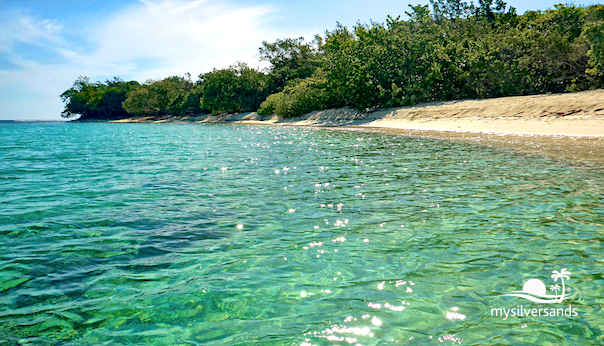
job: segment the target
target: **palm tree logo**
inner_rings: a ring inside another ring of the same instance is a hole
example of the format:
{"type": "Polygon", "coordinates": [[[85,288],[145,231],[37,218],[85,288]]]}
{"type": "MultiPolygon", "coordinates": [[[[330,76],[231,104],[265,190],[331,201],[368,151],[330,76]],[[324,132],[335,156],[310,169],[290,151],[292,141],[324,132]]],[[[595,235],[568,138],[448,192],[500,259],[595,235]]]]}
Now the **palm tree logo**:
{"type": "Polygon", "coordinates": [[[562,292],[561,296],[557,302],[560,303],[564,300],[565,296],[565,286],[564,279],[569,280],[570,278],[571,273],[565,268],[564,268],[559,272],[555,270],[553,270],[551,278],[556,282],[560,279],[561,279],[562,287],[562,292]]]}
{"type": "Polygon", "coordinates": [[[522,291],[515,291],[501,295],[504,296],[514,296],[519,297],[538,303],[561,303],[564,299],[568,298],[566,295],[566,291],[565,280],[569,280],[571,274],[565,267],[559,271],[555,270],[552,273],[551,277],[556,283],[560,278],[562,286],[562,293],[558,295],[560,288],[560,284],[551,285],[549,290],[555,292],[555,295],[550,295],[546,294],[546,286],[540,279],[529,279],[524,285],[522,291]]]}
{"type": "Polygon", "coordinates": [[[549,291],[554,291],[556,292],[556,296],[557,298],[557,294],[560,289],[560,285],[558,284],[554,284],[556,285],[551,285],[549,289],[551,290],[549,291]]]}

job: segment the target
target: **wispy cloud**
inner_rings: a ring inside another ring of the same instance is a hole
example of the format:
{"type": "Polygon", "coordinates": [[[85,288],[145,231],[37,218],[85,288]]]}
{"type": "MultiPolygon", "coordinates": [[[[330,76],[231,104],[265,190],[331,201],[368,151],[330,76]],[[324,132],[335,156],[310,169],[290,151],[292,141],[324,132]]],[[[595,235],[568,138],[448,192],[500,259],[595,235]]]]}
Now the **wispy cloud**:
{"type": "Polygon", "coordinates": [[[12,10],[0,14],[0,22],[3,24],[0,27],[0,48],[4,51],[10,50],[13,45],[20,42],[40,45],[44,45],[50,43],[61,43],[60,34],[62,27],[56,20],[48,19],[40,20],[16,10],[12,10]]]}
{"type": "Polygon", "coordinates": [[[214,67],[224,67],[238,60],[255,62],[254,56],[263,39],[272,36],[266,28],[266,22],[272,12],[271,8],[264,6],[237,8],[225,3],[204,1],[165,0],[161,1],[143,1],[116,14],[97,27],[91,40],[97,48],[90,54],[81,56],[94,66],[102,66],[109,70],[117,70],[123,73],[131,73],[137,78],[151,77],[156,78],[164,77],[168,74],[181,74],[186,72],[199,73],[210,70],[214,67]]]}
{"type": "Polygon", "coordinates": [[[270,30],[270,21],[276,11],[268,6],[235,6],[225,1],[189,0],[142,0],[104,18],[98,18],[86,28],[70,28],[70,21],[36,17],[18,11],[0,16],[0,118],[58,118],[62,105],[57,95],[69,87],[77,75],[88,75],[94,80],[116,76],[143,81],[148,78],[158,79],[171,75],[189,72],[194,75],[230,65],[238,61],[245,61],[253,66],[258,63],[256,54],[262,41],[290,35],[270,30]]]}

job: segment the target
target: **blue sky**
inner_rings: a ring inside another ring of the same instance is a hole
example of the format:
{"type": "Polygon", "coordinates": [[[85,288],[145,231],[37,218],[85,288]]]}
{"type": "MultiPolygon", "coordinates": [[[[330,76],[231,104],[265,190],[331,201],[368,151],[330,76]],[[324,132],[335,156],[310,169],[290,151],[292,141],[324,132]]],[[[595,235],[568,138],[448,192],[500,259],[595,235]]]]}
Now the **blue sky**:
{"type": "MultiPolygon", "coordinates": [[[[214,68],[223,68],[242,60],[253,67],[259,66],[257,54],[263,40],[271,42],[278,38],[301,37],[311,38],[314,34],[333,29],[338,21],[349,27],[359,21],[365,23],[370,21],[383,22],[388,14],[395,17],[409,11],[408,4],[427,4],[428,0],[405,1],[315,0],[298,1],[282,0],[77,0],[54,1],[33,0],[0,0],[0,120],[59,120],[63,105],[58,95],[70,87],[79,75],[89,76],[93,82],[119,76],[126,80],[159,79],[188,72],[195,77],[214,68]]],[[[544,10],[561,1],[531,1],[509,0],[508,4],[515,7],[519,13],[529,10],[544,10]]],[[[577,5],[599,3],[575,1],[577,5]]]]}

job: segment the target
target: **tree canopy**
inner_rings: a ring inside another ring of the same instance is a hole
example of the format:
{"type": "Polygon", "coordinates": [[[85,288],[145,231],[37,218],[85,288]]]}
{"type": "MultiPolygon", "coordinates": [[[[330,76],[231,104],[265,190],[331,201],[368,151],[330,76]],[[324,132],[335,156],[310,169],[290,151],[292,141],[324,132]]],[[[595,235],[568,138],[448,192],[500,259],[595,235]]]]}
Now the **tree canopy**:
{"type": "Polygon", "coordinates": [[[167,115],[172,115],[183,116],[201,113],[200,99],[201,95],[201,88],[192,82],[189,75],[184,77],[174,76],[158,81],[149,80],[144,84],[136,87],[131,90],[123,103],[123,107],[129,114],[158,116],[167,115]]]}
{"type": "Polygon", "coordinates": [[[203,96],[201,100],[203,107],[210,110],[212,113],[231,112],[231,113],[245,111],[249,112],[257,110],[263,100],[268,96],[267,91],[269,77],[265,74],[249,67],[247,64],[241,63],[231,66],[227,69],[217,70],[215,69],[211,72],[199,76],[199,83],[202,88],[203,96]]]}
{"type": "Polygon", "coordinates": [[[122,104],[127,98],[128,92],[136,88],[140,84],[135,81],[129,82],[125,82],[118,77],[104,82],[91,83],[88,77],[79,76],[76,80],[71,88],[59,95],[65,104],[65,108],[61,115],[66,118],[71,118],[80,115],[80,119],[84,120],[93,119],[114,119],[128,116],[127,111],[123,109],[122,104]]]}

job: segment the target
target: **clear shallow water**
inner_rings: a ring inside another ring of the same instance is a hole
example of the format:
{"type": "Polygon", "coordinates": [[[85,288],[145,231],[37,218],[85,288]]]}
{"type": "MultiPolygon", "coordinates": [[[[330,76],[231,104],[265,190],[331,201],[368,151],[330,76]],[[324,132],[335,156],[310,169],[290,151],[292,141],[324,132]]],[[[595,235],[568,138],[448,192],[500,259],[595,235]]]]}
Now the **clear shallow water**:
{"type": "Polygon", "coordinates": [[[0,344],[121,345],[131,344],[172,345],[433,345],[529,344],[584,345],[604,343],[604,170],[471,145],[392,135],[281,127],[69,123],[65,124],[2,124],[0,132],[0,344]],[[500,294],[520,290],[527,279],[538,278],[550,288],[552,271],[564,268],[573,273],[565,283],[572,296],[561,304],[542,305],[500,294]],[[577,316],[491,317],[492,308],[513,308],[521,304],[525,308],[576,307],[577,316]]]}

